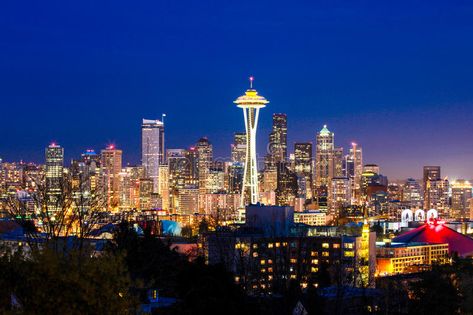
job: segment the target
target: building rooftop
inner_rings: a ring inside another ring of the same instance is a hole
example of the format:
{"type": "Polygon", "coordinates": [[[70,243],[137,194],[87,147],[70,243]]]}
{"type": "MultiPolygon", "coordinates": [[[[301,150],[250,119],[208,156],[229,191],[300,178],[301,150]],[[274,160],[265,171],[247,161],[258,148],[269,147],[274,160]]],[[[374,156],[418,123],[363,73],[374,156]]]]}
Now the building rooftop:
{"type": "Polygon", "coordinates": [[[454,230],[448,227],[442,221],[430,221],[430,222],[412,230],[408,231],[393,239],[392,241],[396,243],[421,243],[423,242],[432,244],[433,243],[449,243],[449,250],[450,254],[455,252],[462,257],[473,256],[473,239],[454,230]]]}
{"type": "Polygon", "coordinates": [[[323,127],[320,131],[319,134],[323,136],[328,135],[330,135],[331,132],[328,130],[327,125],[323,125],[323,127]]]}

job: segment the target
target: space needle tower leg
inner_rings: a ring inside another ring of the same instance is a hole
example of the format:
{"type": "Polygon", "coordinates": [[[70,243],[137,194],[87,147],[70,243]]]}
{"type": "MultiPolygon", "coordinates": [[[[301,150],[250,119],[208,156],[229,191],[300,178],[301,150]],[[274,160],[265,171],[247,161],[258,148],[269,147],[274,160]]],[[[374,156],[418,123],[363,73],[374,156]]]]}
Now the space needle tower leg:
{"type": "Polygon", "coordinates": [[[239,216],[239,221],[244,221],[245,207],[248,204],[255,204],[259,201],[258,178],[256,151],[256,134],[260,109],[265,107],[268,102],[265,98],[259,95],[252,85],[253,81],[253,77],[250,77],[250,88],[245,93],[245,95],[241,96],[233,102],[239,107],[243,109],[244,118],[246,133],[246,155],[244,172],[240,203],[239,216]]]}

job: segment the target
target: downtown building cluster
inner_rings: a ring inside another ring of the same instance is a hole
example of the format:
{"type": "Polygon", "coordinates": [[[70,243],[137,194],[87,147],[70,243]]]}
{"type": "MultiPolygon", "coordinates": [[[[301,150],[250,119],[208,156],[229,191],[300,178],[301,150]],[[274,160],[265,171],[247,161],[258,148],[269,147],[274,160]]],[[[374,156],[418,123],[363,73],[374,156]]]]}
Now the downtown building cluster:
{"type": "MultiPolygon", "coordinates": [[[[187,227],[190,235],[200,234],[199,247],[209,263],[222,263],[235,274],[235,280],[253,294],[272,292],[290,280],[297,280],[303,288],[320,283],[320,271],[332,268],[332,274],[344,275],[343,285],[367,288],[375,286],[375,277],[417,271],[428,265],[446,262],[456,244],[464,242],[456,233],[467,234],[472,232],[472,185],[466,180],[450,181],[441,175],[441,166],[424,166],[422,178],[390,182],[377,164],[366,163],[361,144],[351,143],[346,150],[336,142],[335,135],[325,124],[309,141],[288,144],[288,116],[283,113],[274,113],[266,153],[258,155],[256,151],[256,135],[259,113],[270,102],[256,92],[251,83],[250,88],[233,102],[243,111],[245,131],[235,133],[226,158],[215,157],[211,140],[204,136],[185,148],[172,148],[166,141],[164,119],[143,119],[141,126],[141,165],[123,166],[123,151],[114,145],[109,145],[99,151],[87,150],[68,165],[64,161],[64,148],[55,142],[45,148],[45,164],[0,162],[0,194],[3,201],[13,196],[26,205],[27,213],[20,214],[30,218],[41,211],[33,197],[37,191],[44,192],[44,202],[40,206],[53,216],[60,212],[66,184],[73,188],[72,199],[86,210],[93,208],[108,215],[103,223],[116,223],[125,218],[136,222],[152,220],[161,234],[179,234],[187,227]],[[445,226],[445,238],[392,242],[389,238],[380,242],[372,228],[376,224],[384,236],[414,229],[427,221],[440,218],[447,221],[456,232],[445,226]],[[167,230],[163,222],[170,222],[179,227],[167,230]],[[206,222],[207,230],[201,234],[201,223],[206,222]]],[[[473,254],[467,245],[459,247],[463,256],[473,254]]]]}

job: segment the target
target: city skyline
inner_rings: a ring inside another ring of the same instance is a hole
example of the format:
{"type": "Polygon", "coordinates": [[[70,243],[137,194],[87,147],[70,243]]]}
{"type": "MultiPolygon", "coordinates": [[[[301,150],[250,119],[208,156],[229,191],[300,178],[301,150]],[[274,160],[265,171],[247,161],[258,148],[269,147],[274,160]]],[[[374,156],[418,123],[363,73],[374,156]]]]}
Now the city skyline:
{"type": "Polygon", "coordinates": [[[162,113],[169,114],[166,123],[168,148],[185,148],[206,135],[213,143],[216,156],[229,157],[233,133],[244,131],[244,127],[231,102],[243,90],[248,75],[254,75],[257,89],[272,100],[272,106],[260,116],[258,156],[264,156],[273,113],[287,113],[288,149],[291,153],[295,142],[315,142],[315,134],[325,124],[335,133],[337,145],[347,150],[353,141],[362,145],[365,162],[378,164],[390,179],[421,178],[423,165],[441,165],[444,175],[454,178],[473,178],[473,149],[468,143],[473,130],[470,110],[473,98],[471,73],[473,69],[471,31],[472,4],[439,4],[435,6],[400,2],[396,9],[384,5],[334,4],[311,4],[292,6],[256,4],[243,1],[231,8],[216,6],[209,10],[209,5],[156,4],[150,8],[135,7],[136,14],[123,20],[119,16],[130,8],[119,1],[111,8],[105,4],[80,4],[73,15],[59,15],[60,5],[46,4],[26,12],[17,4],[6,4],[0,15],[2,21],[0,63],[0,103],[5,117],[0,130],[6,137],[0,142],[0,156],[6,161],[44,161],[43,148],[54,140],[65,148],[65,160],[69,161],[89,148],[99,151],[111,142],[124,151],[124,162],[140,164],[140,122],[142,118],[159,119],[162,113]],[[246,12],[250,7],[262,20],[245,19],[243,24],[230,17],[236,12],[246,12]],[[243,40],[253,49],[248,51],[234,44],[243,40]],[[102,23],[103,12],[112,12],[102,23]]]}

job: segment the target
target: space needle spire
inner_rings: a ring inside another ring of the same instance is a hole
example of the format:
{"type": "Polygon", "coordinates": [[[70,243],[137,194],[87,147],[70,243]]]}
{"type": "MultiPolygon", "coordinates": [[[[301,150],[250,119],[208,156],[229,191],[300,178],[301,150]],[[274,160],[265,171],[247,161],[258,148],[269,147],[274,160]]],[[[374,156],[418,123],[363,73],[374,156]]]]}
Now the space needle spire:
{"type": "Polygon", "coordinates": [[[244,209],[245,205],[250,204],[256,204],[259,198],[257,165],[256,154],[256,134],[260,109],[265,107],[269,102],[254,89],[253,86],[254,77],[249,77],[250,84],[250,88],[246,90],[245,95],[239,96],[234,102],[238,107],[243,109],[244,120],[246,131],[246,155],[241,199],[240,204],[240,209],[244,209]]]}

